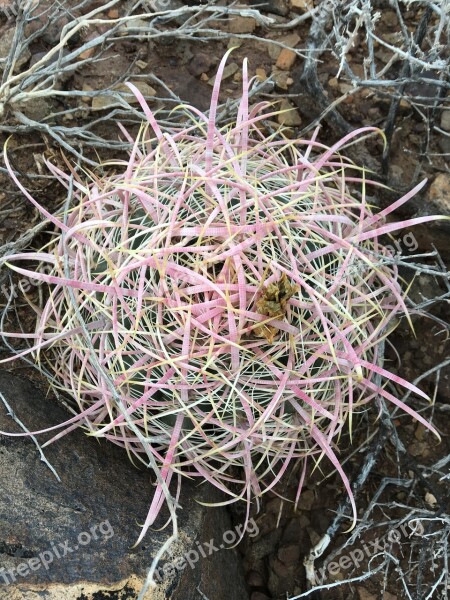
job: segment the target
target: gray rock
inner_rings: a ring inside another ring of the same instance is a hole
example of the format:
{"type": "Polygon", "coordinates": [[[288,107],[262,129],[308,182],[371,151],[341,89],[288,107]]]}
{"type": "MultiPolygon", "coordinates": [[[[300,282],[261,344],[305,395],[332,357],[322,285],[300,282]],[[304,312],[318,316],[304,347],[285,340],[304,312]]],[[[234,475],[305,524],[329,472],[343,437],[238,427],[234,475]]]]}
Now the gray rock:
{"type": "MultiPolygon", "coordinates": [[[[29,438],[0,436],[0,600],[36,600],[44,595],[47,600],[79,600],[136,598],[153,557],[171,532],[170,528],[159,530],[168,517],[166,511],[137,548],[132,549],[146,516],[153,491],[150,473],[133,467],[123,450],[105,441],[87,437],[81,430],[75,430],[45,449],[46,457],[61,478],[60,483],[40,458],[36,447],[29,438]]],[[[173,548],[171,556],[161,562],[168,565],[162,572],[161,584],[147,593],[146,599],[201,600],[197,587],[206,597],[216,600],[243,600],[247,595],[240,564],[236,550],[220,549],[210,554],[207,544],[211,539],[218,548],[224,532],[232,529],[228,513],[224,507],[206,508],[197,503],[197,499],[207,503],[221,499],[208,486],[194,487],[184,480],[179,513],[179,540],[173,548]],[[205,558],[198,553],[199,545],[204,549],[205,558]],[[186,564],[187,555],[191,560],[193,568],[186,564]]],[[[37,389],[34,383],[0,370],[0,390],[17,416],[32,431],[65,421],[69,416],[61,407],[37,389]]],[[[0,401],[0,431],[21,431],[0,401]]],[[[38,437],[40,444],[50,437],[48,433],[38,437]]]]}
{"type": "Polygon", "coordinates": [[[289,6],[285,0],[251,0],[249,5],[253,5],[256,8],[262,11],[281,16],[287,16],[289,12],[289,6]]]}
{"type": "MultiPolygon", "coordinates": [[[[15,29],[11,24],[6,24],[0,31],[0,70],[3,70],[6,64],[7,58],[11,50],[15,29]]],[[[18,72],[27,62],[30,58],[31,54],[28,48],[24,48],[21,53],[17,56],[14,68],[14,72],[18,72]]]]}

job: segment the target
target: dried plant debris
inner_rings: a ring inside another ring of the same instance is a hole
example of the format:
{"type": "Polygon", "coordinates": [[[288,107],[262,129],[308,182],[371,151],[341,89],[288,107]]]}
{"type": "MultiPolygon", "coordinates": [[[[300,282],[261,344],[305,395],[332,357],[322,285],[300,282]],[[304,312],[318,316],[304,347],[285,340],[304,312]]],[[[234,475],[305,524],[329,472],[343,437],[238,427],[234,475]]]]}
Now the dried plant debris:
{"type": "MultiPolygon", "coordinates": [[[[256,303],[257,312],[262,315],[272,318],[285,318],[287,304],[290,298],[300,289],[298,285],[292,285],[288,280],[286,273],[283,272],[279,280],[270,283],[262,289],[261,296],[256,303]]],[[[259,337],[265,337],[271,345],[278,330],[276,327],[268,323],[263,323],[255,328],[255,334],[259,337]]]]}

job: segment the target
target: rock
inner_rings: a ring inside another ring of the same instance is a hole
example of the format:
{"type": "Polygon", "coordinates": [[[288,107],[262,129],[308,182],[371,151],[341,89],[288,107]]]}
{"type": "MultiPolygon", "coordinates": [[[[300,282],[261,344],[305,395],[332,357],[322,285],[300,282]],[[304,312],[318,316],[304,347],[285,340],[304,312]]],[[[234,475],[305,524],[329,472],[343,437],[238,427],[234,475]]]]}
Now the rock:
{"type": "Polygon", "coordinates": [[[149,28],[148,21],[145,19],[133,19],[124,23],[120,25],[117,31],[118,35],[123,36],[129,35],[139,29],[144,31],[149,28]]]}
{"type": "Polygon", "coordinates": [[[290,77],[289,72],[282,70],[275,66],[272,69],[272,78],[276,86],[283,90],[287,90],[289,86],[288,82],[291,78],[290,77]]]}
{"type": "Polygon", "coordinates": [[[443,110],[441,115],[440,126],[443,130],[450,132],[450,110],[446,109],[448,110],[443,110]]]}
{"type": "Polygon", "coordinates": [[[261,592],[257,591],[252,593],[251,598],[250,600],[270,600],[269,596],[261,592]]]}
{"type": "Polygon", "coordinates": [[[300,549],[299,544],[292,544],[287,546],[283,547],[278,550],[278,559],[283,563],[288,566],[294,565],[299,562],[300,556],[300,549]]]}
{"type": "Polygon", "coordinates": [[[433,508],[434,508],[437,506],[438,502],[436,498],[432,493],[428,492],[426,492],[425,497],[425,502],[433,508]]]}
{"type": "Polygon", "coordinates": [[[298,508],[301,510],[305,510],[310,511],[314,505],[315,499],[315,495],[313,491],[314,490],[303,490],[300,496],[298,503],[298,508]]]}
{"type": "Polygon", "coordinates": [[[263,587],[264,585],[264,579],[260,573],[256,571],[252,570],[247,575],[247,582],[250,587],[263,587]]]}
{"type": "Polygon", "coordinates": [[[250,0],[250,4],[255,6],[259,10],[280,16],[287,16],[289,12],[289,8],[285,0],[250,0]]]}
{"type": "Polygon", "coordinates": [[[61,4],[57,11],[55,4],[49,0],[39,0],[39,2],[34,2],[35,6],[33,13],[33,17],[27,21],[24,27],[24,34],[25,38],[29,38],[32,34],[37,34],[37,40],[41,41],[50,47],[52,47],[59,43],[63,28],[72,20],[70,12],[61,4]],[[49,14],[53,15],[49,20],[49,14]]]}
{"type": "MultiPolygon", "coordinates": [[[[0,31],[0,69],[3,70],[10,52],[15,31],[15,28],[10,25],[5,25],[0,31]]],[[[19,72],[22,67],[31,59],[31,53],[28,48],[25,48],[17,59],[14,68],[14,72],[19,72]]]]}
{"type": "Polygon", "coordinates": [[[206,72],[213,66],[218,63],[216,59],[211,53],[200,53],[195,54],[193,58],[190,62],[187,67],[189,72],[192,76],[197,77],[206,72]]]}
{"type": "Polygon", "coordinates": [[[392,28],[397,28],[398,26],[398,19],[396,14],[395,11],[391,10],[383,10],[381,13],[381,22],[385,25],[392,28]]]}
{"type": "Polygon", "coordinates": [[[314,5],[313,0],[290,0],[291,5],[293,8],[297,8],[305,12],[313,9],[314,5]]]}
{"type": "Polygon", "coordinates": [[[285,111],[277,115],[277,120],[280,125],[283,125],[288,127],[292,127],[301,125],[302,121],[301,117],[297,109],[292,106],[288,100],[283,100],[280,105],[280,111],[285,111]]]}
{"type": "MultiPolygon", "coordinates": [[[[92,102],[91,105],[94,110],[102,110],[110,108],[117,105],[121,105],[121,102],[114,96],[106,94],[100,94],[92,98],[92,102]]],[[[117,92],[124,96],[127,102],[131,104],[137,104],[138,100],[131,91],[125,84],[120,84],[111,91],[117,92]]],[[[140,80],[136,82],[133,82],[146,99],[156,96],[156,90],[146,83],[140,80]]]]}
{"type": "Polygon", "coordinates": [[[290,571],[288,567],[282,562],[276,558],[272,558],[270,562],[271,562],[271,567],[274,573],[277,577],[281,579],[285,579],[289,577],[290,573],[290,571]]]}
{"type": "Polygon", "coordinates": [[[252,540],[247,557],[246,558],[250,561],[256,561],[272,554],[281,537],[282,533],[281,528],[277,528],[264,535],[252,540]]]}
{"type": "MultiPolygon", "coordinates": [[[[295,48],[300,41],[301,38],[295,33],[281,36],[274,39],[274,41],[281,43],[290,48],[295,48]]],[[[269,43],[268,48],[268,52],[271,59],[276,60],[282,51],[282,47],[278,45],[269,43]]],[[[271,41],[268,37],[266,41],[271,41]]]]}
{"type": "MultiPolygon", "coordinates": [[[[229,49],[240,48],[245,40],[243,38],[235,37],[230,37],[230,38],[227,45],[227,49],[229,49]]],[[[217,60],[216,63],[218,62],[217,60]]]]}
{"type": "Polygon", "coordinates": [[[441,151],[446,154],[450,154],[450,137],[446,136],[440,136],[438,141],[441,151]]]}
{"type": "Polygon", "coordinates": [[[149,63],[143,60],[137,60],[136,63],[135,63],[137,68],[142,71],[146,69],[149,63]]]}
{"type": "Polygon", "coordinates": [[[360,600],[377,600],[377,598],[373,595],[368,592],[365,588],[359,587],[357,588],[358,598],[360,600]]]}
{"type": "Polygon", "coordinates": [[[43,120],[51,115],[54,109],[54,99],[39,97],[27,102],[23,101],[14,103],[14,108],[18,110],[31,120],[38,122],[42,122],[43,120]]]}
{"type": "MultiPolygon", "coordinates": [[[[76,70],[76,65],[71,66],[71,68],[63,71],[57,68],[57,63],[60,57],[57,53],[41,64],[46,67],[52,65],[56,66],[55,73],[56,73],[55,80],[55,89],[62,89],[60,84],[65,83],[72,77],[76,70]]],[[[32,54],[30,62],[28,67],[32,67],[43,59],[48,55],[48,52],[38,52],[32,54]]],[[[61,55],[63,58],[67,56],[71,52],[67,49],[65,47],[62,51],[61,55]]]]}
{"type": "MultiPolygon", "coordinates": [[[[170,529],[161,529],[167,517],[167,510],[136,549],[132,549],[148,510],[153,488],[149,471],[133,467],[124,450],[105,441],[87,437],[79,428],[44,449],[45,455],[60,477],[60,482],[40,459],[37,448],[29,438],[0,436],[0,470],[2,482],[0,489],[0,600],[36,600],[44,595],[47,600],[76,600],[101,597],[136,597],[152,559],[170,534],[170,529]]],[[[227,510],[221,507],[203,507],[196,500],[213,503],[221,498],[208,486],[195,487],[185,480],[180,498],[179,523],[179,539],[161,565],[167,565],[161,573],[162,583],[146,594],[146,600],[161,600],[170,596],[171,600],[199,599],[197,587],[208,597],[218,600],[241,600],[247,596],[239,557],[235,550],[225,549],[210,553],[207,544],[211,539],[218,548],[225,532],[232,530],[227,510]],[[205,558],[198,554],[199,547],[205,548],[205,558]],[[180,560],[191,558],[192,568],[180,560]]],[[[17,416],[31,430],[37,430],[61,423],[71,417],[60,406],[36,389],[35,384],[0,370],[0,390],[17,416]]],[[[0,431],[21,432],[0,401],[0,431]]],[[[36,436],[41,445],[51,434],[36,436]]]]}
{"type": "Polygon", "coordinates": [[[428,202],[432,203],[442,215],[450,215],[450,174],[446,173],[441,173],[436,176],[429,189],[427,195],[428,202]]]}
{"type": "Polygon", "coordinates": [[[264,68],[256,68],[255,73],[259,81],[265,81],[267,78],[267,74],[264,68]]]}
{"type": "Polygon", "coordinates": [[[412,442],[414,443],[408,445],[408,451],[412,456],[425,458],[429,455],[429,451],[427,443],[423,442],[412,442]]]}
{"type": "Polygon", "coordinates": [[[256,27],[256,20],[252,17],[231,16],[229,20],[229,32],[236,34],[249,33],[253,33],[256,27]]]}
{"type": "Polygon", "coordinates": [[[426,82],[414,82],[406,84],[404,92],[407,96],[411,96],[413,99],[420,95],[420,105],[433,106],[440,88],[439,87],[439,79],[440,75],[437,71],[424,69],[420,74],[420,77],[429,80],[426,82]],[[433,82],[434,79],[436,82],[436,86],[433,82]]]}
{"type": "Polygon", "coordinates": [[[339,89],[342,94],[350,93],[353,91],[355,91],[355,87],[351,84],[343,82],[341,83],[339,83],[339,89]]]}
{"type": "MultiPolygon", "coordinates": [[[[238,71],[239,67],[236,63],[230,63],[229,65],[225,66],[222,76],[222,81],[223,81],[231,77],[238,71]]],[[[208,83],[212,86],[214,85],[216,77],[216,75],[215,75],[209,79],[208,83]]]]}
{"type": "Polygon", "coordinates": [[[277,59],[276,63],[276,67],[282,70],[286,71],[290,70],[294,63],[296,59],[296,53],[292,50],[285,48],[283,48],[280,53],[277,59]]]}

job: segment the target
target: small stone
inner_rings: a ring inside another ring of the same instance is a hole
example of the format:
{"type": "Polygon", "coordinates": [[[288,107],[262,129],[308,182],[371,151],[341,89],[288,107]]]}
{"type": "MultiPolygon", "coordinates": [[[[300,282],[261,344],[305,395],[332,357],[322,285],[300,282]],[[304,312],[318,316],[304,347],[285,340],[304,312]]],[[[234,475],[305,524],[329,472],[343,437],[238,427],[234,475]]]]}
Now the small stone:
{"type": "Polygon", "coordinates": [[[276,521],[272,530],[256,540],[253,540],[248,553],[247,560],[256,561],[272,555],[274,547],[278,544],[282,533],[281,528],[276,528],[276,521]]]}
{"type": "MultiPolygon", "coordinates": [[[[273,40],[285,45],[286,46],[291,48],[295,48],[300,41],[300,37],[296,33],[292,33],[284,36],[279,37],[273,40]]],[[[268,49],[268,53],[271,59],[276,61],[282,50],[283,49],[279,45],[271,44],[269,42],[268,49]]],[[[268,38],[267,41],[271,41],[268,38]]]]}
{"type": "Polygon", "coordinates": [[[246,33],[253,33],[256,27],[256,20],[252,17],[244,17],[236,16],[238,17],[232,16],[229,21],[229,33],[240,33],[238,34],[246,33]]]}
{"type": "MultiPolygon", "coordinates": [[[[239,68],[239,66],[235,63],[231,63],[225,67],[223,71],[222,77],[222,81],[223,81],[233,76],[239,68]]],[[[216,76],[214,75],[213,77],[209,79],[208,83],[210,84],[209,85],[213,86],[215,82],[216,76]]]]}
{"type": "Polygon", "coordinates": [[[400,100],[399,107],[406,110],[407,109],[411,108],[411,105],[409,101],[403,98],[400,100]]]}
{"type": "Polygon", "coordinates": [[[277,59],[276,66],[280,69],[286,71],[290,70],[294,63],[296,59],[296,53],[292,50],[285,48],[283,48],[280,53],[277,59]]]}
{"type": "Polygon", "coordinates": [[[429,505],[434,508],[437,504],[437,500],[435,496],[432,494],[428,492],[425,495],[425,502],[429,505]]]}
{"type": "Polygon", "coordinates": [[[94,47],[90,47],[92,48],[89,48],[80,53],[77,58],[79,60],[85,60],[91,58],[94,54],[96,50],[96,48],[94,47]]]}
{"type": "Polygon", "coordinates": [[[285,111],[277,115],[277,120],[279,124],[289,127],[293,127],[301,125],[302,121],[301,117],[297,109],[292,106],[289,101],[283,100],[280,106],[280,110],[285,111]]]}
{"type": "Polygon", "coordinates": [[[107,15],[109,19],[118,19],[119,15],[119,10],[115,8],[113,8],[108,11],[107,15]]]}
{"type": "Polygon", "coordinates": [[[282,499],[278,497],[275,497],[267,501],[266,506],[266,512],[270,514],[280,515],[280,511],[284,510],[283,509],[284,503],[282,499]]]}
{"type": "MultiPolygon", "coordinates": [[[[85,82],[84,82],[82,86],[82,91],[91,92],[95,91],[94,90],[94,88],[85,82]]],[[[91,97],[89,95],[87,96],[82,96],[81,99],[83,102],[88,103],[91,101],[91,97]]]]}
{"type": "Polygon", "coordinates": [[[26,116],[33,121],[40,122],[49,117],[52,113],[54,108],[51,99],[42,97],[43,98],[35,98],[30,102],[23,101],[15,103],[15,108],[20,111],[26,116]]]}
{"type": "Polygon", "coordinates": [[[229,41],[227,47],[227,49],[237,48],[241,47],[244,40],[242,38],[232,37],[229,41]]]}
{"type": "Polygon", "coordinates": [[[286,80],[286,84],[288,87],[292,85],[294,83],[294,79],[292,77],[288,77],[286,80]]]}
{"type": "Polygon", "coordinates": [[[118,35],[122,36],[129,35],[133,31],[137,29],[148,29],[149,26],[147,20],[143,19],[135,19],[126,22],[120,25],[118,29],[118,35]]]}
{"type": "Polygon", "coordinates": [[[290,77],[289,76],[289,72],[285,71],[283,71],[275,66],[272,69],[272,77],[277,87],[278,87],[283,90],[287,90],[288,86],[287,82],[290,77]]]}
{"type": "MultiPolygon", "coordinates": [[[[0,30],[0,59],[6,59],[8,56],[12,46],[12,42],[14,35],[16,29],[12,26],[7,27],[0,30]]],[[[15,64],[14,72],[18,72],[21,68],[31,57],[31,51],[26,46],[18,57],[15,64]]],[[[2,70],[2,66],[0,64],[0,71],[2,70]]]]}
{"type": "Polygon", "coordinates": [[[306,489],[300,494],[299,502],[298,503],[298,507],[300,510],[304,510],[309,511],[311,510],[314,504],[315,500],[315,495],[313,491],[314,490],[310,490],[306,489]]]}
{"type": "Polygon", "coordinates": [[[447,136],[440,136],[439,140],[438,141],[441,152],[445,154],[450,154],[450,138],[447,136]]]}
{"type": "MultiPolygon", "coordinates": [[[[92,103],[91,105],[94,110],[104,110],[117,105],[121,105],[120,101],[113,96],[105,94],[100,94],[92,98],[92,103]]],[[[131,104],[139,103],[137,99],[128,87],[124,84],[119,84],[113,91],[125,96],[126,101],[131,104]]],[[[150,98],[156,96],[156,90],[141,80],[136,82],[133,82],[135,85],[145,98],[150,98]]]]}
{"type": "Polygon", "coordinates": [[[358,596],[358,600],[377,600],[377,598],[373,595],[368,592],[365,588],[359,587],[357,589],[358,596]]]}
{"type": "Polygon", "coordinates": [[[285,0],[251,0],[249,4],[254,5],[260,10],[283,17],[288,15],[289,11],[289,8],[285,0]]]}
{"type": "Polygon", "coordinates": [[[399,31],[394,31],[396,32],[388,33],[384,33],[383,36],[384,41],[393,46],[395,46],[400,43],[402,42],[402,38],[403,34],[399,31]]]}
{"type": "Polygon", "coordinates": [[[444,110],[442,113],[440,123],[441,130],[442,129],[450,132],[450,110],[444,110]]]}
{"type": "Polygon", "coordinates": [[[381,14],[381,22],[389,27],[398,27],[398,20],[395,11],[391,10],[383,10],[381,14]]]}
{"type": "Polygon", "coordinates": [[[339,89],[342,94],[344,94],[353,91],[355,88],[350,84],[342,82],[343,83],[339,83],[339,89]]]}
{"type": "Polygon", "coordinates": [[[193,59],[189,63],[187,68],[189,72],[192,76],[197,77],[206,72],[216,63],[215,57],[210,54],[201,52],[194,55],[193,59]]]}
{"type": "Polygon", "coordinates": [[[202,73],[200,77],[200,80],[204,82],[207,82],[209,80],[209,76],[205,73],[202,73]]]}
{"type": "Polygon", "coordinates": [[[256,571],[250,571],[247,576],[247,582],[250,587],[263,587],[265,582],[264,583],[264,579],[260,573],[256,571]]]}
{"type": "Polygon", "coordinates": [[[427,444],[423,442],[414,442],[408,446],[408,451],[412,456],[417,457],[415,456],[425,457],[426,452],[427,448],[427,444]]]}
{"type": "Polygon", "coordinates": [[[272,570],[279,578],[284,579],[290,576],[289,568],[286,565],[276,558],[272,561],[272,570]]]}
{"type": "Polygon", "coordinates": [[[261,81],[265,81],[267,78],[267,74],[265,70],[266,69],[260,68],[256,68],[255,74],[256,72],[256,77],[261,81]]]}
{"type": "Polygon", "coordinates": [[[402,178],[404,170],[400,165],[392,165],[390,168],[391,175],[393,179],[394,180],[398,181],[402,181],[402,178]]]}
{"type": "Polygon", "coordinates": [[[422,423],[418,423],[414,433],[415,438],[419,441],[424,441],[426,437],[428,430],[422,423]]]}
{"type": "Polygon", "coordinates": [[[339,83],[337,78],[335,77],[333,77],[328,80],[328,86],[333,89],[338,87],[339,83]]]}
{"type": "Polygon", "coordinates": [[[278,554],[278,559],[282,562],[288,566],[294,565],[299,562],[300,554],[300,548],[298,544],[293,544],[279,549],[278,554]]]}
{"type": "Polygon", "coordinates": [[[149,63],[143,60],[137,60],[135,64],[141,71],[145,70],[149,63]]]}
{"type": "Polygon", "coordinates": [[[427,200],[435,205],[440,213],[444,215],[450,215],[450,174],[446,173],[441,173],[436,176],[429,189],[427,195],[427,200]]]}
{"type": "Polygon", "coordinates": [[[297,8],[305,12],[313,9],[314,7],[313,0],[290,0],[291,5],[293,8],[297,8]]]}

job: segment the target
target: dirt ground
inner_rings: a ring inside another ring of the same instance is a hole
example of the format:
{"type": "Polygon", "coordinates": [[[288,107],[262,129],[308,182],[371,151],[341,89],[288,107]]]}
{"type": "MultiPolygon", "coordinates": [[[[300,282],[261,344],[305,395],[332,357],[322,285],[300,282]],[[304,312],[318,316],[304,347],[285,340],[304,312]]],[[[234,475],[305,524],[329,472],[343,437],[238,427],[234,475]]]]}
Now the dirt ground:
{"type": "MultiPolygon", "coordinates": [[[[274,22],[263,27],[253,16],[223,15],[208,22],[208,28],[221,34],[176,36],[183,16],[156,24],[160,37],[120,32],[102,46],[102,60],[89,62],[89,52],[54,82],[55,89],[73,93],[35,98],[27,103],[8,102],[0,126],[1,144],[10,136],[7,154],[23,185],[49,210],[55,210],[64,199],[64,193],[47,173],[43,157],[65,167],[59,142],[45,127],[49,127],[95,162],[124,156],[116,120],[136,129],[125,113],[111,117],[108,101],[91,93],[113,87],[120,77],[140,82],[154,98],[152,107],[164,114],[181,99],[204,111],[208,108],[215,70],[226,49],[234,46],[221,92],[221,102],[231,102],[240,95],[242,61],[247,57],[250,75],[262,84],[253,100],[281,101],[290,111],[283,120],[290,136],[308,137],[317,122],[321,122],[320,140],[331,145],[347,130],[369,125],[388,129],[388,152],[383,154],[382,138],[369,138],[358,150],[348,149],[354,160],[376,170],[375,177],[391,187],[372,194],[382,207],[427,176],[428,187],[395,217],[416,216],[436,211],[450,215],[450,131],[447,88],[437,84],[448,79],[448,64],[442,72],[422,67],[414,74],[405,71],[405,61],[379,42],[372,51],[383,74],[378,80],[404,82],[395,86],[353,84],[347,65],[361,82],[370,79],[365,71],[369,49],[366,37],[350,22],[344,69],[340,69],[331,21],[323,28],[330,37],[315,54],[315,79],[309,74],[306,49],[317,38],[312,23],[319,13],[304,17],[325,2],[269,0],[260,4],[259,13],[274,22]],[[98,139],[113,140],[116,146],[70,137],[68,128],[88,126],[98,139]]],[[[440,444],[413,420],[397,411],[393,418],[401,445],[387,432],[377,461],[356,497],[362,525],[357,538],[342,550],[348,536],[343,525],[315,567],[324,569],[323,588],[309,594],[304,559],[328,528],[340,503],[345,500],[340,480],[325,462],[309,477],[297,508],[292,504],[301,470],[296,468],[283,483],[281,496],[265,497],[256,518],[260,531],[258,537],[244,540],[240,547],[251,600],[279,600],[293,598],[376,600],[447,598],[450,588],[448,574],[441,580],[450,528],[447,456],[450,452],[450,366],[432,370],[450,357],[448,279],[418,272],[410,294],[418,304],[429,298],[428,315],[413,315],[414,333],[405,320],[390,337],[386,349],[387,366],[411,382],[429,372],[418,384],[434,399],[432,408],[410,397],[411,405],[436,424],[443,440],[440,444]],[[420,537],[401,525],[420,518],[425,528],[420,537]],[[332,562],[351,557],[333,569],[323,560],[334,556],[332,562]],[[383,538],[388,543],[381,551],[373,541],[383,538]],[[388,536],[395,528],[401,534],[388,536]]],[[[2,169],[0,173],[0,245],[4,247],[40,221],[39,214],[2,169]]],[[[424,18],[426,2],[396,4],[380,1],[372,4],[380,13],[375,25],[377,37],[394,45],[403,25],[413,38],[424,18]],[[400,22],[395,7],[399,5],[404,22],[400,22]]],[[[352,438],[341,439],[341,452],[347,474],[356,478],[380,426],[375,410],[360,416],[352,438]]],[[[35,63],[59,41],[61,29],[71,16],[63,11],[40,36],[43,19],[30,23],[25,34],[34,37],[15,69],[16,75],[35,63]]],[[[414,245],[414,253],[431,253],[438,248],[444,269],[450,258],[448,231],[443,224],[414,229],[414,237],[393,240],[406,255],[414,245]]],[[[6,10],[8,3],[2,0],[0,7],[0,55],[4,67],[16,20],[6,10]]],[[[9,327],[33,328],[33,315],[19,293],[14,310],[8,312],[9,327]]],[[[83,29],[70,42],[67,53],[108,30],[108,25],[99,22],[83,29]]],[[[96,14],[96,19],[115,20],[131,8],[128,1],[96,14]]],[[[102,4],[92,2],[65,2],[77,17],[102,4]]],[[[423,63],[431,52],[431,34],[422,38],[420,59],[423,63]]],[[[439,27],[439,16],[433,13],[425,24],[429,33],[439,27]]],[[[161,10],[196,5],[169,0],[161,10]]],[[[48,237],[42,230],[30,244],[38,248],[48,237]]],[[[12,282],[2,279],[2,306],[12,282]]],[[[449,32],[443,29],[441,57],[448,58],[445,43],[449,32]]],[[[436,255],[416,260],[430,266],[436,265],[436,255]]],[[[256,2],[251,5],[238,4],[241,9],[258,7],[256,2]]],[[[405,268],[405,279],[411,280],[412,271],[405,268]]],[[[39,2],[41,10],[54,3],[39,2]]],[[[78,159],[65,150],[70,162],[78,159]]],[[[232,514],[239,521],[239,510],[232,514]]]]}

